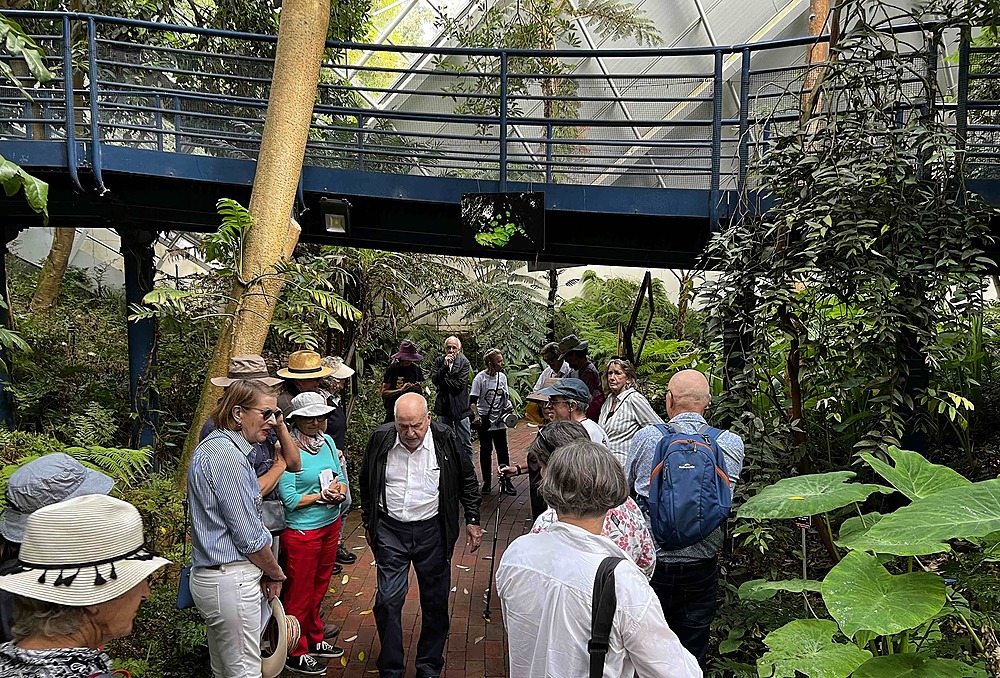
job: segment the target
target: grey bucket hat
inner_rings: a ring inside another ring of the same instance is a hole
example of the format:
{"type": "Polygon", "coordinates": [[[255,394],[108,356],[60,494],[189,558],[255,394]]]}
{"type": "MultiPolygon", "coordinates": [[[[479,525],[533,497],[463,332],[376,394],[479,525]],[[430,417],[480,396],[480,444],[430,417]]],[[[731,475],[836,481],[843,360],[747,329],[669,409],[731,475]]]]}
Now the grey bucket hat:
{"type": "Polygon", "coordinates": [[[12,542],[22,543],[28,516],[43,507],[80,496],[96,494],[107,495],[114,485],[113,479],[100,472],[89,469],[72,457],[63,453],[53,453],[39,458],[21,467],[12,474],[7,483],[5,495],[6,506],[0,518],[0,535],[12,542]]]}

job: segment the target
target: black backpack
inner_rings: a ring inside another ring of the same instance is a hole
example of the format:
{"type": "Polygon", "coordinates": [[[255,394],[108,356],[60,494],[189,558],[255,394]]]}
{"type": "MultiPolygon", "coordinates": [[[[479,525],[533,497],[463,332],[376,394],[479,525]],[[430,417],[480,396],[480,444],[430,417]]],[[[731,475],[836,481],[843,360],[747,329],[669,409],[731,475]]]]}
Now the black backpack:
{"type": "Polygon", "coordinates": [[[617,604],[614,573],[616,566],[625,558],[614,556],[608,556],[599,565],[595,578],[592,605],[592,615],[591,638],[588,644],[588,651],[590,655],[590,678],[602,678],[617,604]]]}

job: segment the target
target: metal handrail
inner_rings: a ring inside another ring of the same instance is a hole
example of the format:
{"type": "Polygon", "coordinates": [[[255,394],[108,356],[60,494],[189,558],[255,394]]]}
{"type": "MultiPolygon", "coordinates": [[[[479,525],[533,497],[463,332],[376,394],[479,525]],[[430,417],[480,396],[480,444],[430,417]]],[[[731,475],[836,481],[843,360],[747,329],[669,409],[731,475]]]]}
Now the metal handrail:
{"type": "MultiPolygon", "coordinates": [[[[521,50],[326,43],[332,57],[325,59],[304,164],[390,173],[460,176],[495,182],[501,191],[512,181],[609,185],[628,177],[631,185],[705,188],[708,192],[707,212],[715,225],[725,218],[722,185],[745,187],[751,156],[768,148],[768,126],[794,122],[798,91],[774,81],[795,82],[809,67],[804,64],[753,69],[753,56],[765,51],[795,49],[826,40],[827,36],[807,36],[750,44],[683,48],[521,50]],[[426,62],[351,65],[346,58],[353,51],[437,57],[429,69],[426,62]],[[566,73],[526,73],[522,58],[572,59],[576,65],[566,73]],[[471,56],[485,58],[481,70],[461,71],[439,67],[443,61],[471,56]],[[586,72],[588,59],[616,57],[627,72],[586,72]],[[726,86],[738,94],[735,107],[723,97],[726,86]]],[[[108,145],[150,148],[163,152],[255,158],[265,115],[275,37],[80,13],[4,10],[11,18],[55,24],[43,40],[60,48],[62,75],[37,91],[47,94],[31,104],[0,97],[0,138],[63,140],[71,180],[82,190],[78,168],[88,163],[99,191],[104,192],[102,148],[108,145]],[[74,89],[72,29],[84,27],[83,85],[74,89]],[[149,33],[141,41],[101,34],[107,26],[141,28],[149,33]],[[155,43],[157,34],[186,34],[195,44],[189,49],[155,43]],[[226,39],[227,52],[215,53],[205,39],[226,39]],[[201,66],[213,58],[211,71],[201,66]]],[[[956,127],[964,134],[980,135],[965,148],[970,158],[987,161],[1000,146],[990,140],[1000,121],[981,117],[997,110],[991,101],[968,101],[970,55],[996,53],[984,48],[971,48],[965,40],[959,70],[960,102],[940,109],[957,111],[956,127]]],[[[919,31],[920,26],[895,26],[887,32],[919,31]]],[[[902,101],[900,111],[923,104],[902,101]]]]}

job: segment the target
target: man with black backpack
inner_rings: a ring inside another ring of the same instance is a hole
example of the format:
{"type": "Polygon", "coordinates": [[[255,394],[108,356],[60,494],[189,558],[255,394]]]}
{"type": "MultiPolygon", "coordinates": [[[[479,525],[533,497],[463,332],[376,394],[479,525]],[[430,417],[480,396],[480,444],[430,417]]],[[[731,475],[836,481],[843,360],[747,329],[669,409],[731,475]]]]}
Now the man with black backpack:
{"type": "Polygon", "coordinates": [[[666,425],[655,425],[644,428],[634,437],[625,465],[627,481],[646,517],[657,544],[657,564],[650,584],[660,601],[666,620],[685,648],[705,667],[710,627],[718,606],[718,555],[723,545],[723,527],[732,503],[732,492],[743,466],[744,446],[740,437],[731,432],[710,427],[703,416],[711,401],[711,394],[706,377],[696,370],[684,370],[671,377],[666,394],[666,407],[670,420],[666,425]]]}

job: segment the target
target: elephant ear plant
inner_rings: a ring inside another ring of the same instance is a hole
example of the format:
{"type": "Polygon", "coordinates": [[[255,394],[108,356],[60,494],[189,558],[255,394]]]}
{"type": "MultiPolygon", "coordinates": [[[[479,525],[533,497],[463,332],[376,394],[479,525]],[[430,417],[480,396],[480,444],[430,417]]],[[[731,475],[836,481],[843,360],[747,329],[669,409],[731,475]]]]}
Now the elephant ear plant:
{"type": "Polygon", "coordinates": [[[757,520],[792,519],[804,515],[821,515],[829,527],[831,512],[850,507],[858,514],[842,522],[836,538],[839,560],[823,580],[749,581],[740,586],[739,595],[746,600],[763,600],[783,591],[803,594],[813,618],[795,620],[770,633],[763,641],[769,649],[756,662],[761,678],[791,678],[802,675],[812,678],[896,678],[986,676],[984,669],[934,655],[929,649],[928,638],[940,638],[942,629],[961,629],[970,636],[978,653],[985,654],[979,628],[990,620],[974,618],[966,600],[953,588],[962,584],[945,578],[935,567],[951,551],[953,539],[977,544],[995,540],[995,532],[1000,531],[1000,479],[973,483],[946,467],[931,463],[916,453],[889,446],[886,460],[867,453],[860,456],[889,486],[847,482],[856,474],[844,471],[784,478],[748,500],[738,511],[738,517],[757,520]],[[886,515],[862,512],[860,504],[878,493],[888,494],[900,492],[912,502],[886,515]],[[820,594],[828,619],[810,603],[808,591],[820,594]]]}

